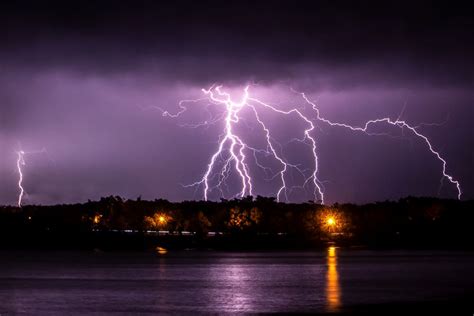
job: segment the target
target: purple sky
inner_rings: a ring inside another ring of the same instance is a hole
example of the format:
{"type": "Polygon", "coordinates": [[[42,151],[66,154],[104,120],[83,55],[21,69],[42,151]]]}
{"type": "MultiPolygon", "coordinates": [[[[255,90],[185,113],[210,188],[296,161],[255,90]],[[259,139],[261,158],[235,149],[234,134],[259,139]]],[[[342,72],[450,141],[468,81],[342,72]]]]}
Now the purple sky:
{"type": "MultiPolygon", "coordinates": [[[[112,194],[131,198],[202,199],[202,192],[180,186],[200,179],[216,146],[224,123],[201,129],[182,128],[180,124],[195,123],[208,115],[204,108],[196,107],[178,120],[162,117],[156,107],[175,112],[180,99],[195,99],[203,96],[200,90],[218,82],[238,90],[251,81],[258,84],[250,89],[252,94],[281,107],[301,106],[303,100],[291,92],[290,86],[306,93],[318,103],[322,115],[335,121],[360,124],[368,119],[386,116],[396,119],[405,106],[402,118],[415,125],[422,122],[446,122],[441,126],[428,126],[420,129],[448,162],[448,173],[461,182],[464,199],[473,199],[474,191],[473,78],[472,18],[463,8],[403,7],[352,7],[321,4],[317,8],[302,4],[273,4],[270,11],[263,3],[253,7],[249,3],[213,4],[206,2],[190,8],[179,2],[174,6],[162,7],[151,2],[133,6],[105,2],[64,6],[53,1],[42,5],[2,5],[0,27],[0,204],[15,204],[18,194],[15,152],[21,147],[25,152],[46,149],[48,153],[26,154],[24,187],[28,194],[25,203],[45,203],[80,202],[112,194]]],[[[366,136],[319,124],[313,135],[317,139],[320,164],[319,179],[324,181],[326,202],[363,202],[400,198],[408,195],[437,196],[442,167],[421,141],[407,134],[403,139],[366,136]]],[[[275,135],[281,142],[303,131],[301,121],[270,118],[275,135]]],[[[288,157],[311,167],[306,146],[288,146],[288,157]]],[[[274,186],[257,179],[257,194],[274,196],[274,186]]],[[[456,198],[456,188],[445,181],[439,196],[456,198]]],[[[307,201],[311,196],[295,193],[293,201],[307,201]]],[[[251,130],[242,130],[246,138],[259,137],[251,130]]]]}

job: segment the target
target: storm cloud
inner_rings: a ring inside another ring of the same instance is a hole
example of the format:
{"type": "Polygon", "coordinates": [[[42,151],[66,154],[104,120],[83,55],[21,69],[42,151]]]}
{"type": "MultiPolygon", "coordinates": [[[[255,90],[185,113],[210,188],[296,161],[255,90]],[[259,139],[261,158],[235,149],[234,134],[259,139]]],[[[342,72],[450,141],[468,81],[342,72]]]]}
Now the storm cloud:
{"type": "MultiPolygon", "coordinates": [[[[441,6],[435,3],[402,4],[398,2],[353,4],[328,2],[198,2],[191,4],[179,1],[164,5],[151,1],[129,3],[110,1],[71,2],[42,1],[2,3],[0,17],[0,203],[14,204],[17,196],[16,150],[37,151],[45,148],[47,153],[28,154],[25,158],[25,188],[28,193],[27,203],[77,202],[112,194],[126,197],[163,198],[174,200],[201,198],[200,191],[181,188],[200,177],[216,145],[222,124],[202,129],[181,128],[180,124],[205,117],[206,113],[196,112],[177,121],[162,117],[155,107],[176,111],[179,100],[202,97],[201,89],[219,83],[237,88],[253,82],[255,94],[278,104],[299,105],[302,101],[289,88],[304,91],[319,104],[324,117],[357,125],[371,118],[402,115],[409,122],[443,122],[422,129],[448,162],[448,172],[461,182],[465,200],[474,197],[472,106],[474,101],[473,20],[470,9],[460,6],[441,6]]],[[[362,202],[397,198],[408,195],[438,195],[441,166],[417,138],[390,139],[353,134],[321,125],[315,133],[320,155],[320,178],[324,180],[328,202],[362,202]]],[[[295,123],[279,120],[274,125],[279,131],[293,133],[295,123]]],[[[455,191],[446,181],[439,193],[443,197],[456,197],[455,191]]],[[[257,193],[264,195],[273,194],[263,183],[257,193]]],[[[296,156],[304,157],[304,148],[295,150],[296,156]]],[[[306,200],[308,196],[295,196],[295,200],[306,200]]]]}

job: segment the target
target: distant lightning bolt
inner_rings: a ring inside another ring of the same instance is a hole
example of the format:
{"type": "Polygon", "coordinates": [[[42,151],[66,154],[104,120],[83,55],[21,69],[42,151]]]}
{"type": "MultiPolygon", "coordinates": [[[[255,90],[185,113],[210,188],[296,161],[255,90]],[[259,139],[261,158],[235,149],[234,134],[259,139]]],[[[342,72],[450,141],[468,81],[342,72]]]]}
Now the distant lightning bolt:
{"type": "Polygon", "coordinates": [[[355,132],[360,132],[370,135],[379,135],[392,136],[387,133],[376,133],[368,131],[371,125],[382,123],[408,130],[425,142],[431,153],[442,163],[442,179],[446,179],[457,187],[458,198],[462,197],[460,183],[446,172],[447,162],[432,145],[429,139],[417,130],[425,123],[414,127],[398,117],[395,121],[387,117],[367,121],[362,127],[331,121],[321,116],[318,107],[304,93],[292,91],[298,93],[316,114],[316,118],[311,118],[304,114],[300,108],[292,108],[288,110],[279,109],[272,105],[250,96],[249,86],[244,87],[240,101],[234,101],[229,93],[225,92],[221,86],[212,85],[209,89],[201,89],[207,97],[194,100],[184,100],[179,102],[180,109],[175,115],[158,108],[167,117],[177,118],[188,110],[185,103],[196,103],[206,100],[213,104],[224,106],[225,111],[223,115],[215,117],[211,114],[209,120],[197,124],[187,125],[189,127],[199,127],[214,124],[220,120],[224,120],[224,129],[223,134],[219,136],[218,147],[211,157],[202,178],[184,187],[192,187],[202,186],[204,199],[208,200],[210,192],[215,189],[219,190],[224,195],[223,188],[233,169],[239,180],[241,189],[234,197],[243,197],[247,195],[253,195],[254,188],[249,166],[249,157],[253,157],[256,166],[268,174],[269,171],[272,175],[268,180],[279,178],[280,185],[276,193],[277,202],[284,198],[288,202],[288,192],[295,188],[305,188],[312,183],[314,200],[324,203],[324,195],[322,183],[318,178],[319,162],[317,151],[317,143],[313,135],[315,128],[313,119],[335,127],[345,128],[355,132]],[[306,125],[303,131],[303,136],[292,140],[306,144],[311,148],[312,160],[312,168],[304,169],[287,161],[282,152],[282,145],[274,139],[261,114],[261,109],[265,109],[284,116],[294,115],[300,118],[306,125]],[[240,115],[244,108],[250,109],[263,132],[266,145],[265,149],[250,147],[236,132],[233,127],[243,119],[240,115]],[[280,164],[280,169],[276,172],[260,163],[257,158],[257,153],[272,157],[280,164]],[[299,186],[288,187],[287,178],[289,169],[294,170],[304,177],[303,184],[299,186]],[[217,164],[222,164],[219,170],[217,164]]]}
{"type": "Polygon", "coordinates": [[[19,176],[18,185],[19,189],[19,193],[17,205],[21,208],[22,204],[22,201],[24,193],[24,189],[22,185],[23,179],[23,173],[22,168],[25,164],[24,156],[25,152],[21,150],[17,152],[17,161],[16,163],[19,176]]]}
{"type": "Polygon", "coordinates": [[[18,184],[19,193],[17,203],[18,207],[22,208],[22,204],[25,193],[26,193],[23,184],[24,175],[23,168],[26,165],[25,160],[25,155],[31,154],[46,153],[47,153],[45,148],[41,149],[43,150],[38,151],[26,152],[20,149],[17,153],[17,157],[16,164],[18,175],[19,175],[18,184]]]}

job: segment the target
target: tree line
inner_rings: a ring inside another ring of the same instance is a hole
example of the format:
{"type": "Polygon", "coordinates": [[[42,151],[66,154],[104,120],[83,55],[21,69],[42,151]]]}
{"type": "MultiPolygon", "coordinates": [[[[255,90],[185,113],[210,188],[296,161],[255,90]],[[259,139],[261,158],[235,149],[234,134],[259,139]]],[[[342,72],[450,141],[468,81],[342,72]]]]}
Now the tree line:
{"type": "MultiPolygon", "coordinates": [[[[3,237],[0,245],[4,246],[15,243],[15,239],[33,239],[45,236],[83,236],[80,238],[99,234],[132,232],[140,236],[155,235],[160,232],[179,237],[185,233],[192,236],[193,243],[199,245],[200,241],[220,236],[221,240],[237,243],[241,241],[255,242],[264,239],[266,244],[274,244],[280,242],[289,248],[320,244],[324,242],[333,241],[348,245],[397,246],[471,247],[472,226],[474,218],[474,201],[464,201],[430,198],[421,198],[409,197],[394,201],[379,202],[362,205],[348,204],[321,205],[310,202],[297,204],[276,202],[274,198],[263,197],[223,200],[218,202],[202,201],[187,201],[175,203],[161,199],[149,201],[138,198],[134,200],[122,198],[118,196],[108,196],[99,200],[78,204],[66,204],[49,206],[29,205],[19,208],[11,206],[0,207],[0,233],[3,237]]],[[[163,240],[172,237],[160,237],[163,240]]]]}

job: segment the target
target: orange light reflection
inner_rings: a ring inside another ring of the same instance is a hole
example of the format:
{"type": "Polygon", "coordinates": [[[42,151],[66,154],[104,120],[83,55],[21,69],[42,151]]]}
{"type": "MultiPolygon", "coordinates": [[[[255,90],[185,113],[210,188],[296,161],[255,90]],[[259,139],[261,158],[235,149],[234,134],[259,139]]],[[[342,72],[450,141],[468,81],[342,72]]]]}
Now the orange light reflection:
{"type": "Polygon", "coordinates": [[[326,289],[327,309],[330,312],[335,312],[339,311],[341,304],[341,291],[339,281],[339,277],[337,267],[337,258],[336,247],[332,246],[328,248],[327,259],[326,289]]]}

